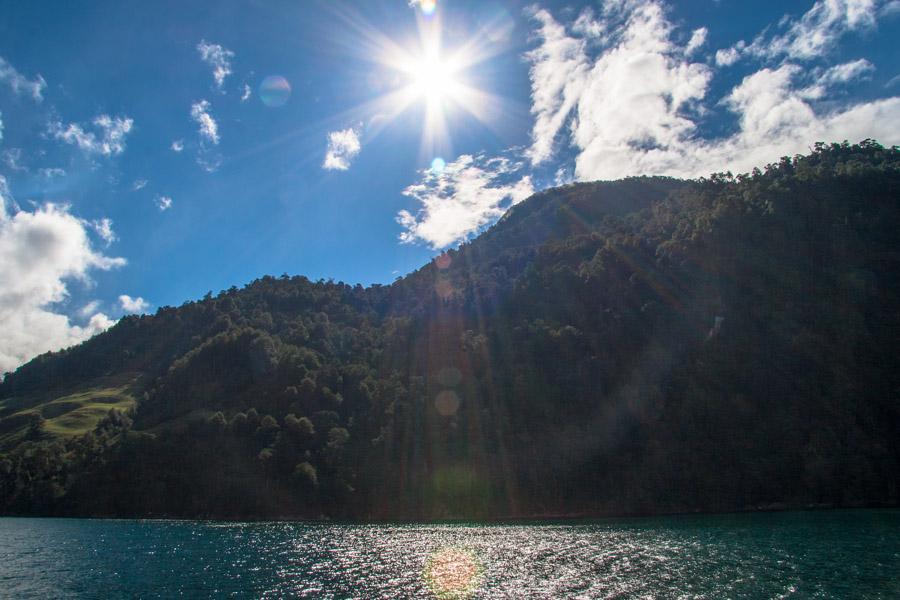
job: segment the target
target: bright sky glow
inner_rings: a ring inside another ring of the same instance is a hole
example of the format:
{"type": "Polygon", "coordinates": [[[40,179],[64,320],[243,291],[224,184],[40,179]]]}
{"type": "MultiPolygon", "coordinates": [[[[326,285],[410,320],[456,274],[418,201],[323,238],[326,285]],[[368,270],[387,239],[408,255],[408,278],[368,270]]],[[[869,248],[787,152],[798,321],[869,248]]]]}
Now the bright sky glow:
{"type": "Polygon", "coordinates": [[[459,97],[462,88],[456,80],[456,67],[449,61],[442,58],[438,52],[429,52],[404,67],[404,71],[409,75],[413,92],[418,96],[424,98],[428,103],[442,104],[446,98],[459,97]]]}
{"type": "Polygon", "coordinates": [[[72,3],[35,0],[9,3],[0,12],[0,332],[0,372],[38,354],[86,339],[129,312],[150,312],[246,283],[265,274],[296,274],[363,284],[391,282],[483,230],[536,190],[570,182],[651,174],[694,177],[721,170],[746,171],[784,155],[806,152],[816,141],[877,139],[884,144],[900,144],[900,0],[791,0],[783,2],[632,0],[353,0],[196,3],[173,12],[153,3],[96,2],[89,11],[72,3]]]}

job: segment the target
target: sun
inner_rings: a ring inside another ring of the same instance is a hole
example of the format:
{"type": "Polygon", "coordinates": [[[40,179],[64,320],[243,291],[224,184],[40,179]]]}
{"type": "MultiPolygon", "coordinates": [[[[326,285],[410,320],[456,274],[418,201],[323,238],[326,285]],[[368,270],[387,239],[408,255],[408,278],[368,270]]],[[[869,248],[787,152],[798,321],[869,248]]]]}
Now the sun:
{"type": "Polygon", "coordinates": [[[472,118],[489,127],[493,127],[493,121],[504,113],[504,99],[481,88],[479,82],[485,80],[479,70],[484,62],[503,51],[503,47],[492,41],[490,22],[472,36],[462,37],[456,29],[445,41],[441,11],[437,8],[438,0],[417,0],[408,3],[417,7],[416,20],[418,39],[390,37],[349,12],[339,12],[359,35],[352,45],[362,48],[374,67],[365,79],[375,94],[363,104],[351,110],[361,113],[357,120],[369,123],[368,134],[373,137],[378,135],[399,117],[409,111],[422,112],[420,159],[431,165],[437,157],[453,155],[452,133],[464,119],[472,118]]]}
{"type": "Polygon", "coordinates": [[[431,105],[442,105],[447,100],[461,101],[464,88],[457,78],[459,69],[452,60],[441,58],[439,51],[429,51],[422,57],[410,60],[402,66],[402,70],[406,75],[408,79],[409,92],[417,98],[423,99],[431,105]]]}

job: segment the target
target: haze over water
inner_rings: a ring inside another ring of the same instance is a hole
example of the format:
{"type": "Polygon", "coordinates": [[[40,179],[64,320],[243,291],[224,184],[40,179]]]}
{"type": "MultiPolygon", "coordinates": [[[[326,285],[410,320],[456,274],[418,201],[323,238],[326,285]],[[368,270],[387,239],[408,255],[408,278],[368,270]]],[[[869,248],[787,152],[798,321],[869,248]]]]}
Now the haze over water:
{"type": "Polygon", "coordinates": [[[0,588],[7,597],[273,597],[340,598],[644,598],[888,598],[900,596],[900,510],[871,510],[702,516],[512,525],[447,524],[359,525],[268,522],[260,523],[0,519],[0,588]]]}

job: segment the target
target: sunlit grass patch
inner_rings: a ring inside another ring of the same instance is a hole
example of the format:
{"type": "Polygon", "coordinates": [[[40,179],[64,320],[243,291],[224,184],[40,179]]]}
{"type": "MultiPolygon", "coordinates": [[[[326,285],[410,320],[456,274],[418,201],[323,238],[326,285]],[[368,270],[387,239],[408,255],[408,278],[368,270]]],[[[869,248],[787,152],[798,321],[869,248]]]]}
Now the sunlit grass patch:
{"type": "Polygon", "coordinates": [[[34,419],[39,416],[44,419],[43,430],[50,435],[68,437],[82,434],[92,430],[113,408],[126,412],[135,405],[134,390],[135,376],[130,375],[93,381],[91,386],[86,386],[68,394],[58,392],[41,396],[30,396],[0,400],[0,442],[7,442],[22,435],[34,419]]]}

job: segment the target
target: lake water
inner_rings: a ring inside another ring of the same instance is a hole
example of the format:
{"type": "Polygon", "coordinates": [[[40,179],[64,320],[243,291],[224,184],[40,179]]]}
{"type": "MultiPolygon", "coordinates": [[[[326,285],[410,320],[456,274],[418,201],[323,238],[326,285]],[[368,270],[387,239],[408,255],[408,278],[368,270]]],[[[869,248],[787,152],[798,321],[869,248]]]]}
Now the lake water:
{"type": "Polygon", "coordinates": [[[0,518],[0,596],[12,598],[225,597],[390,598],[900,598],[900,510],[868,510],[675,517],[538,524],[362,525],[290,523],[220,523],[212,522],[0,518]]]}

